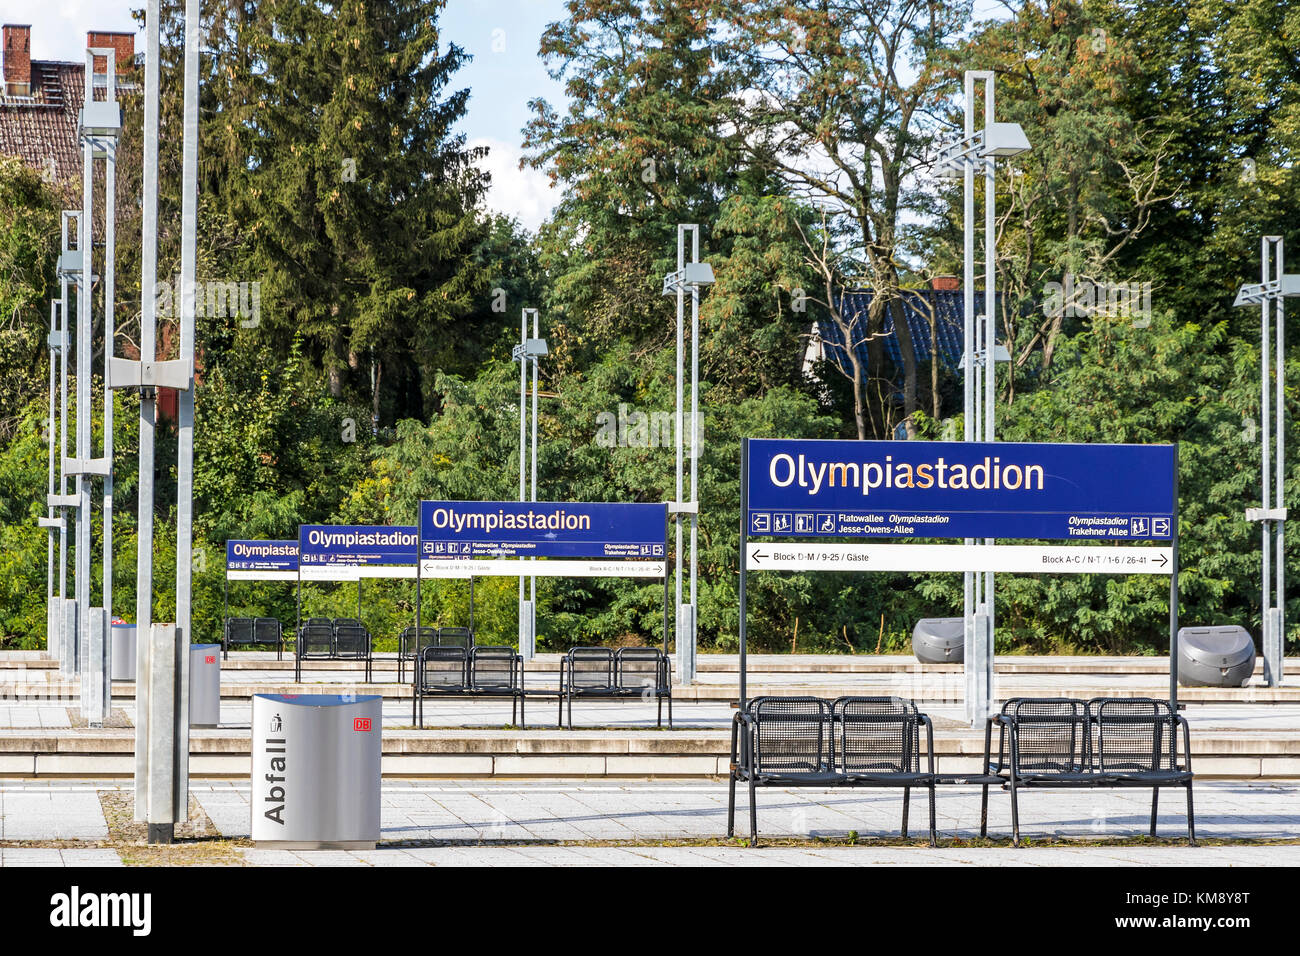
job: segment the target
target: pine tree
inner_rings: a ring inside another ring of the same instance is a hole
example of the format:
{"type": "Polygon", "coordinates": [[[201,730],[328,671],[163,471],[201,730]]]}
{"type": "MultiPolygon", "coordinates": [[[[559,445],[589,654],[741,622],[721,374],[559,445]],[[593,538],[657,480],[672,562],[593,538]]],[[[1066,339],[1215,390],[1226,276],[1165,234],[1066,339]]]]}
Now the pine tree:
{"type": "Polygon", "coordinates": [[[457,352],[464,320],[483,291],[470,254],[486,229],[475,209],[487,180],[473,165],[480,157],[452,127],[466,112],[468,90],[447,91],[466,55],[455,43],[441,49],[438,16],[445,3],[410,0],[265,0],[231,24],[237,52],[227,70],[226,120],[213,150],[227,158],[224,207],[247,248],[249,264],[262,281],[263,322],[257,339],[282,353],[298,335],[337,397],[348,383],[370,399],[372,390],[387,392],[392,416],[425,415],[431,377],[442,366],[457,368],[474,360],[457,352]]]}

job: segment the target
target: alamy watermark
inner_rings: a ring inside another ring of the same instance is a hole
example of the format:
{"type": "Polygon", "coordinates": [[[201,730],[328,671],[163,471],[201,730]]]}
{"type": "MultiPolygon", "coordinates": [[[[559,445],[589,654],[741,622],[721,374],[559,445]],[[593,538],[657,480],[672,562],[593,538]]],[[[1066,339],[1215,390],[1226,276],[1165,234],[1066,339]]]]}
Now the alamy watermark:
{"type": "Polygon", "coordinates": [[[1043,314],[1050,318],[1066,317],[1083,318],[1098,316],[1130,318],[1135,328],[1146,328],[1151,324],[1152,310],[1151,302],[1152,282],[1109,283],[1097,281],[1067,273],[1063,282],[1050,281],[1044,284],[1042,306],[1043,314]]]}
{"type": "MultiPolygon", "coordinates": [[[[672,411],[638,411],[626,403],[619,403],[617,412],[601,412],[596,415],[595,443],[602,447],[653,448],[675,447],[675,432],[676,414],[672,411]]],[[[686,454],[690,453],[690,443],[692,415],[685,411],[681,417],[686,454]]],[[[703,446],[703,412],[696,414],[694,432],[697,446],[703,446]]]]}
{"type": "MultiPolygon", "coordinates": [[[[256,328],[260,323],[261,283],[257,281],[222,281],[209,279],[194,281],[195,318],[237,318],[242,328],[256,328]]],[[[182,305],[185,286],[178,275],[173,282],[157,282],[154,288],[154,302],[158,317],[168,318],[179,312],[182,305]]]]}

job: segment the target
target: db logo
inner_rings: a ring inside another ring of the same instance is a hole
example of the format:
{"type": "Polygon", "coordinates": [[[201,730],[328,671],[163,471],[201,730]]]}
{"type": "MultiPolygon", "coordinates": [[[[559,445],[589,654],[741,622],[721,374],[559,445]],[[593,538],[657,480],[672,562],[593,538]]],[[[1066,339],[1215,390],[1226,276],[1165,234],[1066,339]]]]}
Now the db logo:
{"type": "Polygon", "coordinates": [[[204,661],[205,664],[212,664],[216,663],[216,659],[215,655],[206,655],[204,661]]]}
{"type": "Polygon", "coordinates": [[[354,731],[369,732],[372,728],[372,722],[370,718],[354,718],[354,731]]]}

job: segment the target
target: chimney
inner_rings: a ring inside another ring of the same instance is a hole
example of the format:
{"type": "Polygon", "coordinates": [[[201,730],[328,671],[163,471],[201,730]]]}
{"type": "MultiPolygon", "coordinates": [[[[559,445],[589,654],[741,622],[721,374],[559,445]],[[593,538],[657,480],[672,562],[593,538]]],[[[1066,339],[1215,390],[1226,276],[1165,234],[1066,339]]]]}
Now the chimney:
{"type": "Polygon", "coordinates": [[[0,42],[3,46],[3,65],[4,91],[5,95],[26,96],[31,95],[30,25],[4,24],[0,36],[0,42]]]}
{"type": "MultiPolygon", "coordinates": [[[[118,78],[131,66],[134,59],[135,34],[128,32],[92,31],[87,33],[87,48],[111,48],[116,50],[116,60],[115,71],[118,78]]],[[[95,56],[93,66],[94,75],[103,75],[107,73],[107,65],[103,56],[95,56]]]]}
{"type": "Polygon", "coordinates": [[[933,276],[931,280],[932,289],[938,291],[956,291],[960,289],[960,281],[957,276],[947,275],[933,276]]]}

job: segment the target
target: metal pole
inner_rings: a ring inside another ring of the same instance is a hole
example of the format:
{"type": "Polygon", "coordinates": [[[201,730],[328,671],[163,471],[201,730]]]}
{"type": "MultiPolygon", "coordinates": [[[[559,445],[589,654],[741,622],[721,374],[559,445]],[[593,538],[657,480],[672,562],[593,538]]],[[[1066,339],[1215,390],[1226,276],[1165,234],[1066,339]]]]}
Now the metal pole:
{"type": "Polygon", "coordinates": [[[1172,569],[1170,588],[1170,700],[1172,709],[1177,710],[1178,651],[1179,591],[1179,446],[1174,444],[1173,460],[1174,513],[1172,523],[1171,557],[1172,569]]]}
{"type": "MultiPolygon", "coordinates": [[[[696,672],[698,617],[697,575],[698,492],[699,424],[699,356],[698,351],[700,290],[698,284],[692,284],[691,291],[692,318],[691,331],[691,420],[690,499],[691,503],[689,547],[690,609],[686,627],[684,664],[680,681],[685,685],[694,683],[696,672]]],[[[698,263],[700,251],[700,230],[698,225],[692,225],[692,263],[698,263]]]]}
{"type": "MultiPolygon", "coordinates": [[[[995,441],[996,359],[995,355],[997,310],[996,278],[995,157],[989,154],[985,161],[985,332],[984,336],[985,384],[983,396],[985,422],[983,439],[986,443],[995,441]]],[[[985,605],[986,622],[983,685],[983,701],[986,712],[979,715],[981,719],[987,715],[993,700],[995,612],[994,576],[992,572],[986,572],[983,598],[985,605]]],[[[985,79],[985,147],[990,143],[990,135],[995,113],[995,80],[991,74],[985,79]]],[[[993,539],[985,539],[985,545],[993,547],[993,539]]]]}
{"type": "MultiPolygon", "coordinates": [[[[974,162],[968,156],[963,163],[963,299],[963,442],[975,441],[975,356],[974,237],[974,162]]],[[[974,630],[977,583],[975,572],[967,571],[963,574],[964,661],[966,717],[974,726],[978,719],[973,708],[974,687],[973,683],[976,635],[974,630]]],[[[964,77],[964,142],[968,148],[974,134],[974,96],[975,74],[967,70],[964,77]]],[[[974,538],[966,538],[964,543],[971,546],[974,538]]]]}
{"type": "MultiPolygon", "coordinates": [[[[104,426],[103,449],[108,468],[103,487],[103,561],[102,576],[103,606],[110,622],[112,617],[113,550],[112,545],[113,488],[113,424],[114,420],[113,393],[109,386],[109,369],[115,348],[114,302],[115,295],[115,178],[117,137],[110,137],[106,143],[105,186],[104,349],[104,426]]],[[[113,90],[114,57],[108,57],[109,89],[113,90]]]]}
{"type": "MultiPolygon", "coordinates": [[[[1270,432],[1270,310],[1269,295],[1263,294],[1261,301],[1261,405],[1260,435],[1262,460],[1261,471],[1261,507],[1269,510],[1271,502],[1271,479],[1270,458],[1272,439],[1270,432]]],[[[1272,631],[1275,621],[1271,606],[1272,590],[1271,558],[1272,544],[1272,522],[1265,517],[1261,522],[1262,579],[1261,584],[1262,643],[1265,657],[1265,675],[1267,680],[1274,637],[1272,631]]],[[[1270,280],[1270,236],[1261,239],[1261,284],[1270,280]]]]}
{"type": "Polygon", "coordinates": [[[741,444],[740,481],[741,513],[738,598],[739,610],[739,707],[743,711],[746,705],[747,695],[747,627],[746,623],[747,601],[746,587],[747,573],[748,505],[749,501],[748,488],[749,454],[750,439],[742,437],[741,444]]]}
{"type": "MultiPolygon", "coordinates": [[[[528,309],[521,311],[520,368],[519,443],[519,500],[522,504],[526,499],[526,429],[527,425],[526,404],[526,387],[527,365],[525,355],[527,343],[527,317],[528,309]]],[[[518,617],[519,652],[524,660],[532,660],[532,654],[528,633],[528,613],[525,601],[525,578],[522,574],[519,578],[518,617]]]]}
{"type": "MultiPolygon", "coordinates": [[[[1285,298],[1280,287],[1276,302],[1276,399],[1275,404],[1276,426],[1276,455],[1275,508],[1281,510],[1284,506],[1285,442],[1284,420],[1285,416],[1285,362],[1284,358],[1285,298]]],[[[1276,587],[1276,637],[1275,686],[1282,686],[1285,676],[1286,610],[1284,592],[1284,520],[1277,520],[1276,525],[1276,556],[1275,565],[1276,587]]],[[[1285,275],[1284,260],[1284,239],[1279,236],[1276,241],[1275,266],[1278,283],[1282,282],[1285,275]]]]}
{"type": "Polygon", "coordinates": [[[674,581],[674,636],[678,666],[678,680],[685,681],[685,645],[682,632],[682,546],[681,507],[683,486],[683,432],[684,346],[684,286],[681,280],[684,276],[685,260],[685,231],[687,226],[679,224],[677,232],[677,269],[679,279],[676,290],[675,434],[674,513],[675,540],[674,555],[675,562],[674,581]]]}
{"type": "MultiPolygon", "coordinates": [[[[91,426],[90,389],[92,381],[91,284],[93,273],[93,146],[90,137],[82,137],[83,185],[81,218],[78,227],[78,248],[81,253],[82,267],[77,289],[76,424],[76,457],[80,463],[76,475],[76,490],[78,505],[74,587],[77,609],[75,673],[84,674],[89,633],[91,535],[90,476],[85,473],[85,463],[91,458],[91,426]]],[[[84,112],[89,115],[93,98],[93,58],[87,50],[85,64],[84,112]]],[[[86,707],[85,684],[83,679],[82,709],[86,707]]]]}
{"type": "MultiPolygon", "coordinates": [[[[49,365],[49,401],[47,434],[48,456],[47,483],[47,517],[51,523],[48,529],[47,566],[47,622],[51,621],[54,607],[55,555],[55,509],[48,499],[54,495],[55,485],[55,430],[56,384],[56,355],[63,350],[55,346],[58,341],[57,300],[52,300],[50,306],[49,365]]],[[[54,635],[47,624],[47,653],[52,656],[57,655],[57,649],[51,639],[54,635]]]]}
{"type": "Polygon", "coordinates": [[[177,636],[178,640],[176,705],[180,731],[175,735],[174,766],[176,781],[173,791],[177,802],[173,812],[176,822],[188,820],[188,762],[189,758],[188,705],[189,646],[192,641],[192,513],[195,386],[193,377],[196,326],[196,248],[199,132],[198,113],[200,49],[200,0],[186,0],[182,160],[182,222],[181,255],[182,304],[180,319],[179,357],[189,368],[189,386],[178,394],[177,544],[177,636]]]}
{"type": "MultiPolygon", "coordinates": [[[[160,0],[148,0],[145,34],[142,199],[142,219],[140,360],[146,363],[156,359],[156,316],[159,113],[160,0]]],[[[147,713],[150,690],[147,665],[152,631],[152,606],[156,397],[154,388],[142,388],[140,397],[137,532],[136,631],[137,637],[136,688],[138,713],[147,713]]],[[[147,784],[148,723],[137,718],[135,740],[135,822],[147,822],[147,784]]]]}
{"type": "MultiPolygon", "coordinates": [[[[537,502],[537,440],[538,398],[538,356],[533,354],[532,361],[531,452],[530,457],[531,481],[531,501],[537,502]]],[[[529,583],[531,626],[531,644],[536,648],[536,576],[530,576],[529,583]]],[[[539,310],[532,309],[534,339],[540,338],[539,323],[539,310]]]]}

